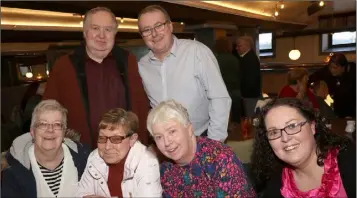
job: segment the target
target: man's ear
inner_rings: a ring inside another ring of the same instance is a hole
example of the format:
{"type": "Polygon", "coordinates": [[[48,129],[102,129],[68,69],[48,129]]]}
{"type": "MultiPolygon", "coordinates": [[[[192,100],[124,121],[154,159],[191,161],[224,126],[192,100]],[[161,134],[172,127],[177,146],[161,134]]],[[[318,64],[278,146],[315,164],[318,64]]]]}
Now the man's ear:
{"type": "Polygon", "coordinates": [[[138,134],[136,133],[134,133],[130,138],[129,142],[130,140],[130,147],[132,147],[138,139],[138,134]]]}

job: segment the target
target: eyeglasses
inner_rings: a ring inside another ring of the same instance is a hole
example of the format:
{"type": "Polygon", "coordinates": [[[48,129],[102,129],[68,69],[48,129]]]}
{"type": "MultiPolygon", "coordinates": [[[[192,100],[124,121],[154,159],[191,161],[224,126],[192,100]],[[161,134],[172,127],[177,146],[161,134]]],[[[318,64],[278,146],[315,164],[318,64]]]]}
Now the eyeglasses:
{"type": "Polygon", "coordinates": [[[270,140],[274,140],[280,138],[282,135],[282,131],[284,131],[289,135],[293,135],[298,133],[302,131],[301,130],[302,126],[306,124],[309,121],[303,121],[305,122],[298,123],[294,123],[290,124],[285,127],[281,129],[274,129],[267,131],[267,138],[270,140]]]}
{"type": "Polygon", "coordinates": [[[40,122],[36,124],[36,128],[45,131],[43,130],[48,130],[50,126],[51,126],[53,130],[63,130],[64,127],[62,123],[52,123],[52,124],[44,122],[40,122]]]}
{"type": "Polygon", "coordinates": [[[98,138],[97,143],[98,143],[102,144],[107,143],[108,138],[109,139],[111,143],[115,144],[119,144],[125,139],[131,136],[132,135],[122,136],[117,135],[115,136],[109,136],[111,137],[103,136],[98,136],[98,138]]]}
{"type": "Polygon", "coordinates": [[[165,29],[165,25],[170,21],[167,20],[166,22],[157,24],[157,25],[152,28],[144,29],[146,30],[141,31],[141,35],[144,37],[148,37],[148,36],[152,35],[153,30],[155,30],[157,32],[161,32],[165,29]]]}

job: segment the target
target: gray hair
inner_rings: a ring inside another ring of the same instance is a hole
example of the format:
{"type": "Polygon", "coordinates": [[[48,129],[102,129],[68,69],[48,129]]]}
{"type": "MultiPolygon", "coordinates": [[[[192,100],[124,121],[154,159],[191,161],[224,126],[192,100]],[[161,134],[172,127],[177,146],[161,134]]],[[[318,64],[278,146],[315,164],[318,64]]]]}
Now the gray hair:
{"type": "Polygon", "coordinates": [[[35,108],[32,114],[31,127],[32,128],[34,128],[36,123],[38,122],[39,115],[45,112],[52,111],[57,111],[61,113],[62,117],[62,123],[65,131],[66,128],[67,130],[67,109],[66,109],[59,103],[55,100],[49,99],[48,100],[44,100],[39,103],[35,108]]]}
{"type": "Polygon", "coordinates": [[[240,36],[242,37],[238,37],[237,41],[242,41],[248,45],[250,47],[248,48],[255,49],[253,38],[250,36],[240,36]]]}
{"type": "Polygon", "coordinates": [[[152,127],[153,124],[159,124],[167,122],[171,120],[174,120],[186,126],[190,123],[189,119],[189,115],[187,110],[184,106],[172,99],[170,100],[164,101],[162,102],[153,109],[150,112],[147,119],[147,128],[151,135],[153,134],[152,127]]]}
{"type": "Polygon", "coordinates": [[[90,16],[98,12],[106,12],[110,14],[112,18],[114,23],[115,23],[115,30],[117,30],[118,26],[119,25],[115,15],[109,8],[105,7],[97,7],[95,8],[94,8],[86,12],[86,13],[83,20],[83,29],[85,29],[85,27],[88,22],[88,20],[89,16],[90,16]]]}
{"type": "Polygon", "coordinates": [[[151,5],[149,6],[148,6],[141,10],[139,14],[138,15],[138,20],[140,20],[140,17],[144,14],[153,12],[157,12],[158,11],[163,13],[166,19],[166,20],[171,22],[171,21],[170,17],[168,13],[162,6],[158,5],[151,5]]]}

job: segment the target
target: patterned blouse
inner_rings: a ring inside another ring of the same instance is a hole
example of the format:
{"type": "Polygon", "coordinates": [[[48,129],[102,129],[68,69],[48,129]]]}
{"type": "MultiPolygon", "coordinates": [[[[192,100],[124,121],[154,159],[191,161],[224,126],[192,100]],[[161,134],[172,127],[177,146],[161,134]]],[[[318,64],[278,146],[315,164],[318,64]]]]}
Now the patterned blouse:
{"type": "Polygon", "coordinates": [[[202,137],[197,138],[197,150],[194,158],[188,165],[180,166],[171,162],[164,162],[161,166],[161,182],[163,189],[163,197],[241,197],[256,197],[252,186],[248,180],[241,163],[236,157],[232,150],[226,145],[220,142],[202,137]]]}

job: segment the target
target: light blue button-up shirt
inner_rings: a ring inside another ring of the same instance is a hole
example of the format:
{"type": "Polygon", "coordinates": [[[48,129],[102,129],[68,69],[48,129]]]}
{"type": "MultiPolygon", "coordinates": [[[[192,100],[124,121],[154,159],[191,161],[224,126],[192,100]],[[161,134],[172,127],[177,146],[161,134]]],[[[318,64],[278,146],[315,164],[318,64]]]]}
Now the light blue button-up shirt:
{"type": "Polygon", "coordinates": [[[228,137],[227,129],[231,105],[231,100],[221,75],[217,61],[211,50],[206,46],[198,41],[183,39],[178,39],[174,37],[174,42],[169,55],[162,61],[158,60],[151,51],[139,60],[139,72],[143,81],[144,87],[149,98],[151,106],[154,107],[164,100],[173,99],[182,104],[188,109],[189,116],[196,136],[198,136],[208,129],[208,138],[216,140],[223,141],[228,137]]]}

